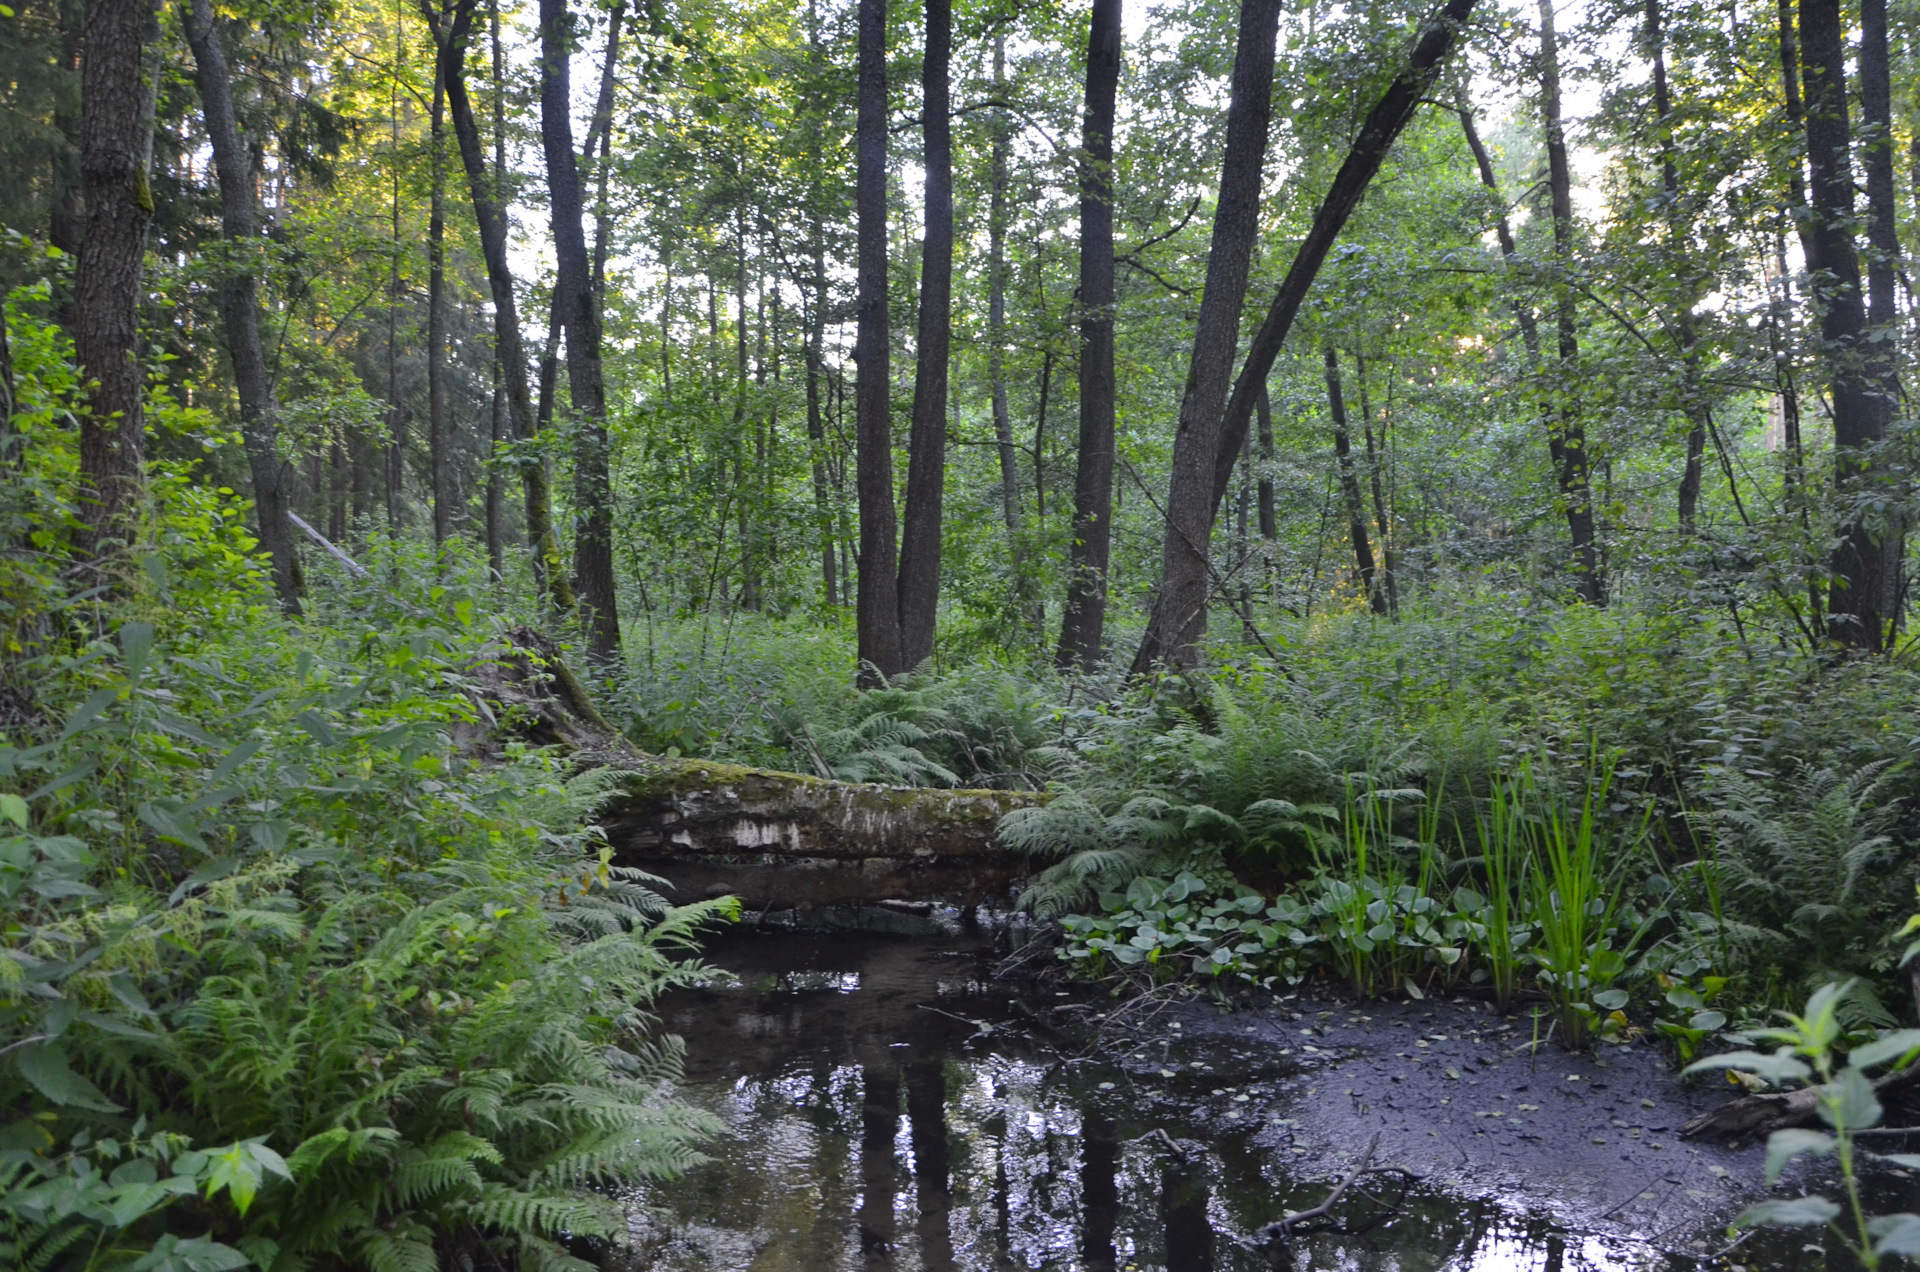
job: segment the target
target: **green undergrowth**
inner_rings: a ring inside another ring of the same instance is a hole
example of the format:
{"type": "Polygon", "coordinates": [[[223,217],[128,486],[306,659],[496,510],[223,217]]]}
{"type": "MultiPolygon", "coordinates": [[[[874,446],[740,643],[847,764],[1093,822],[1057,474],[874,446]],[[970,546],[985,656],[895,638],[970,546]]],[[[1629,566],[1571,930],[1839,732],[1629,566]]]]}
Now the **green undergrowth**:
{"type": "MultiPolygon", "coordinates": [[[[624,1238],[628,1222],[611,1188],[687,1168],[713,1123],[670,1097],[681,1051],[646,1013],[653,996],[695,974],[694,940],[730,903],[672,906],[641,875],[614,867],[588,819],[607,784],[535,749],[473,745],[497,726],[475,675],[506,630],[480,572],[370,545],[368,579],[313,579],[304,618],[278,613],[232,493],[196,480],[192,462],[161,460],[151,468],[151,524],[99,585],[70,558],[74,423],[58,340],[15,312],[12,326],[21,407],[9,446],[18,477],[0,489],[0,594],[6,598],[0,690],[0,1266],[54,1272],[97,1270],[583,1268],[590,1243],[624,1238]]],[[[231,444],[203,417],[157,399],[156,414],[174,449],[231,444]]]]}

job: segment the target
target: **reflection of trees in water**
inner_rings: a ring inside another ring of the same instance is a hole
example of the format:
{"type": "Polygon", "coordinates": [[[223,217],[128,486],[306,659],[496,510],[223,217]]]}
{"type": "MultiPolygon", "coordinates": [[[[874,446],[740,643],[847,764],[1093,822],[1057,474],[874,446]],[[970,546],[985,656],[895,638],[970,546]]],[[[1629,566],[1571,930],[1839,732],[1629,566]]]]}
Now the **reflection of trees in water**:
{"type": "Polygon", "coordinates": [[[896,1235],[894,1207],[897,1184],[893,1144],[899,1116],[899,1080],[890,1070],[870,1068],[863,1070],[861,1157],[862,1198],[857,1218],[864,1267],[868,1269],[892,1269],[896,1235]]]}

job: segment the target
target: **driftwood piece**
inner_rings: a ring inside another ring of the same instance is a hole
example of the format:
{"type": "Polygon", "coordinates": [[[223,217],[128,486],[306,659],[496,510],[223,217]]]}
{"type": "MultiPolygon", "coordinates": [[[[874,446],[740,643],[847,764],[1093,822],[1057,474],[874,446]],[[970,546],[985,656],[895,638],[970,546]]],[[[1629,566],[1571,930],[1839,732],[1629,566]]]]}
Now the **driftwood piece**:
{"type": "MultiPolygon", "coordinates": [[[[1820,1086],[1809,1086],[1795,1091],[1749,1095],[1733,1099],[1688,1121],[1679,1129],[1682,1137],[1735,1138],[1770,1134],[1774,1131],[1808,1125],[1818,1119],[1820,1086]]],[[[1872,1083],[1876,1094],[1900,1089],[1920,1081],[1920,1065],[1883,1076],[1872,1083]]]]}
{"type": "Polygon", "coordinates": [[[469,671],[469,678],[500,728],[474,731],[469,746],[507,729],[536,744],[565,746],[584,763],[615,771],[614,790],[598,819],[620,865],[642,868],[671,882],[680,900],[731,894],[753,909],[784,909],[892,901],[951,900],[967,904],[1000,897],[1027,872],[1027,860],[1000,847],[994,832],[1002,815],[1048,798],[1035,791],[952,790],[851,783],[701,760],[646,755],[627,743],[602,715],[553,642],[529,629],[515,628],[506,646],[469,671]]]}

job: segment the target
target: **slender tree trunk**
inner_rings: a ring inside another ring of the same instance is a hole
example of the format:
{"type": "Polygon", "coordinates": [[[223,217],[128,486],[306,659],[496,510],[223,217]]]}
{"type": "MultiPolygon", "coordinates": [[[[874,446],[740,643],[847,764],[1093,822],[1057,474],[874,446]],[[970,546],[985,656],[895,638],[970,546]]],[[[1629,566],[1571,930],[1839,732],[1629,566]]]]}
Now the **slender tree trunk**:
{"type": "Polygon", "coordinates": [[[909,670],[920,667],[933,653],[940,582],[951,312],[953,216],[949,67],[951,39],[951,0],[926,0],[926,45],[923,63],[923,113],[925,184],[924,236],[920,285],[915,386],[899,569],[898,597],[902,667],[909,670]]]}
{"type": "Polygon", "coordinates": [[[145,50],[158,34],[151,5],[142,0],[92,0],[88,7],[82,74],[81,172],[87,220],[74,280],[74,345],[80,369],[90,385],[80,427],[81,528],[75,545],[83,556],[99,555],[133,543],[143,491],[144,421],[144,370],[139,359],[138,310],[147,230],[155,209],[148,181],[155,89],[145,50]]]}
{"type": "MultiPolygon", "coordinates": [[[[514,437],[506,378],[512,373],[496,336],[494,348],[494,390],[491,441],[489,448],[487,502],[489,563],[491,576],[496,582],[504,579],[504,483],[500,457],[501,445],[514,437]]],[[[503,205],[506,187],[504,93],[497,90],[504,85],[504,53],[499,20],[499,0],[487,0],[492,75],[496,90],[492,96],[492,162],[493,190],[496,201],[503,205]]],[[[541,583],[541,570],[534,569],[536,587],[541,583]]],[[[443,67],[441,78],[444,84],[449,78],[443,67]]],[[[519,378],[524,391],[524,365],[519,378]]]]}
{"type": "Polygon", "coordinates": [[[241,433],[251,473],[261,545],[269,554],[275,588],[282,605],[297,612],[296,561],[289,531],[287,482],[277,447],[276,409],[259,329],[258,272],[260,241],[251,158],[234,116],[229,69],[209,0],[190,0],[182,14],[184,30],[195,59],[195,75],[220,190],[226,260],[216,288],[239,400],[241,433]]]}
{"type": "Polygon", "coordinates": [[[390,185],[389,198],[390,226],[387,327],[387,359],[389,418],[385,463],[385,491],[388,532],[397,539],[401,531],[404,517],[404,461],[406,414],[401,394],[398,327],[402,288],[401,257],[403,252],[400,223],[400,101],[399,84],[406,67],[406,48],[403,35],[396,23],[394,75],[390,98],[390,185]]]}
{"type": "MultiPolygon", "coordinates": [[[[1800,0],[1800,34],[1806,73],[1806,123],[1810,195],[1807,263],[1814,303],[1821,317],[1822,358],[1827,367],[1835,435],[1835,484],[1843,499],[1870,495],[1883,478],[1871,452],[1886,436],[1891,405],[1863,347],[1867,321],[1853,231],[1855,214],[1846,90],[1844,24],[1839,0],[1800,0]]],[[[1894,529],[1870,524],[1862,512],[1843,512],[1840,544],[1833,556],[1834,583],[1828,599],[1828,635],[1842,644],[1869,651],[1881,650],[1893,607],[1899,537],[1894,529]]]]}
{"type": "MultiPolygon", "coordinates": [[[[504,170],[503,61],[495,0],[489,4],[493,31],[495,167],[489,171],[466,84],[465,63],[477,0],[456,0],[444,28],[430,0],[422,0],[421,9],[435,35],[438,61],[479,231],[494,311],[495,355],[500,364],[513,437],[524,444],[536,439],[538,432],[512,272],[508,257],[504,170]]],[[[544,457],[522,457],[518,464],[523,484],[526,531],[534,581],[556,614],[570,613],[575,603],[552,520],[550,478],[544,457]]]]}
{"type": "Polygon", "coordinates": [[[449,487],[448,386],[446,380],[447,323],[445,285],[444,142],[444,77],[436,66],[430,118],[430,170],[428,335],[426,353],[429,393],[429,479],[431,488],[433,532],[436,545],[443,545],[450,536],[453,502],[449,487]]]}
{"type": "MultiPolygon", "coordinates": [[[[1015,607],[1032,638],[1040,638],[1045,612],[1035,593],[1022,534],[1023,511],[1018,471],[1018,447],[1014,441],[1005,368],[1007,187],[1009,178],[1010,127],[1004,110],[996,110],[992,119],[990,190],[988,225],[989,251],[988,377],[1001,476],[1003,515],[1007,531],[1015,607]]],[[[1005,35],[996,35],[994,55],[994,95],[1004,97],[1005,35]]]]}
{"type": "Polygon", "coordinates": [[[1274,483],[1269,467],[1275,456],[1275,449],[1269,393],[1264,383],[1257,399],[1259,458],[1263,466],[1259,475],[1257,490],[1260,535],[1270,543],[1277,542],[1277,520],[1274,483]]]}
{"type": "MultiPolygon", "coordinates": [[[[1474,113],[1463,82],[1458,90],[1456,110],[1484,187],[1492,193],[1496,207],[1500,208],[1496,221],[1496,230],[1504,261],[1510,269],[1517,256],[1517,245],[1489,154],[1478,133],[1474,113]]],[[[1511,304],[1532,369],[1537,371],[1541,362],[1541,348],[1536,318],[1532,310],[1516,298],[1511,304]]]]}
{"type": "Polygon", "coordinates": [[[570,21],[565,0],[541,0],[541,127],[557,267],[555,308],[566,336],[568,375],[572,408],[579,415],[575,454],[575,576],[589,648],[595,659],[612,660],[619,655],[620,639],[613,556],[609,442],[601,349],[601,316],[592,285],[591,266],[584,233],[582,192],[570,124],[570,21]]]}
{"type": "Polygon", "coordinates": [[[1350,536],[1358,576],[1373,612],[1385,616],[1388,611],[1385,596],[1376,575],[1376,565],[1371,546],[1362,494],[1351,455],[1350,433],[1336,351],[1330,344],[1324,351],[1325,373],[1340,487],[1348,519],[1350,536]]]}
{"type": "Polygon", "coordinates": [[[1694,530],[1702,484],[1704,451],[1709,422],[1707,405],[1700,388],[1700,360],[1696,345],[1694,284],[1686,260],[1691,229],[1680,203],[1680,189],[1674,150],[1660,0],[1645,0],[1646,35],[1652,66],[1656,143],[1660,154],[1662,189],[1674,274],[1685,274],[1683,291],[1673,319],[1682,354],[1681,410],[1689,423],[1681,481],[1678,490],[1678,521],[1685,532],[1694,530]]]}
{"type": "Polygon", "coordinates": [[[1044,542],[1046,516],[1045,457],[1045,443],[1054,357],[1052,349],[1044,349],[1038,383],[1033,450],[1034,484],[1036,499],[1036,520],[1044,542]]]}
{"type": "MultiPolygon", "coordinates": [[[[1901,394],[1896,361],[1899,342],[1897,302],[1900,246],[1898,241],[1887,0],[1860,0],[1861,34],[1858,61],[1864,140],[1863,168],[1866,176],[1868,324],[1874,332],[1867,359],[1869,373],[1877,379],[1879,391],[1888,399],[1888,413],[1896,413],[1901,394]]],[[[1897,537],[1887,549],[1896,570],[1905,553],[1897,537]]],[[[1895,580],[1896,602],[1899,585],[1895,580]]]]}
{"type": "Polygon", "coordinates": [[[1552,0],[1539,0],[1540,40],[1541,109],[1549,169],[1548,184],[1556,266],[1562,277],[1556,281],[1555,315],[1559,381],[1551,392],[1553,420],[1548,424],[1548,441],[1570,534],[1577,588],[1583,600],[1598,607],[1606,604],[1606,584],[1598,547],[1586,440],[1576,401],[1578,349],[1576,298],[1567,278],[1573,269],[1574,239],[1570,169],[1561,114],[1557,40],[1552,0]]]}
{"type": "MultiPolygon", "coordinates": [[[[1365,357],[1356,353],[1360,411],[1367,463],[1368,476],[1376,527],[1380,543],[1380,578],[1389,616],[1397,618],[1398,608],[1397,580],[1398,568],[1390,517],[1383,479],[1381,451],[1376,448],[1373,420],[1368,390],[1367,367],[1365,357]]],[[[1382,438],[1387,434],[1383,421],[1382,438]]]]}
{"type": "Polygon", "coordinates": [[[1062,670],[1095,671],[1103,657],[1115,461],[1115,269],[1113,235],[1113,137],[1122,46],[1122,0],[1095,0],[1089,29],[1083,149],[1080,179],[1080,426],[1076,470],[1074,514],[1069,534],[1067,591],[1056,663],[1062,670]]]}
{"type": "Polygon", "coordinates": [[[812,223],[812,290],[808,314],[806,383],[807,423],[814,502],[815,529],[820,557],[825,604],[829,610],[841,605],[835,543],[833,495],[829,483],[825,422],[821,397],[828,288],[823,227],[817,214],[812,223]]]}
{"type": "MultiPolygon", "coordinates": [[[[1474,8],[1477,0],[1447,0],[1423,25],[1405,67],[1371,109],[1318,208],[1313,221],[1248,348],[1246,359],[1232,387],[1221,426],[1221,446],[1227,459],[1238,450],[1249,428],[1257,399],[1317,273],[1395,141],[1427,95],[1474,8]]],[[[1217,509],[1228,488],[1232,468],[1216,454],[1212,490],[1212,508],[1217,509]]]]}
{"type": "Polygon", "coordinates": [[[1279,0],[1241,0],[1227,124],[1227,136],[1205,285],[1175,439],[1172,476],[1166,505],[1161,586],[1153,618],[1132,666],[1137,676],[1159,664],[1190,667],[1198,661],[1213,577],[1210,559],[1211,532],[1219,501],[1214,493],[1215,473],[1224,459],[1229,474],[1244,431],[1227,443],[1220,434],[1221,409],[1227,397],[1257,225],[1271,104],[1279,0]]]}
{"type": "Polygon", "coordinates": [[[496,457],[502,444],[509,437],[503,364],[496,354],[492,362],[492,392],[489,403],[489,443],[487,449],[485,504],[485,534],[490,579],[497,584],[504,579],[504,491],[501,473],[496,457]]]}
{"type": "Polygon", "coordinates": [[[902,654],[899,614],[890,407],[890,358],[888,325],[886,0],[858,0],[858,97],[856,127],[856,198],[858,247],[855,418],[860,551],[856,618],[861,685],[870,686],[907,670],[902,654]]]}

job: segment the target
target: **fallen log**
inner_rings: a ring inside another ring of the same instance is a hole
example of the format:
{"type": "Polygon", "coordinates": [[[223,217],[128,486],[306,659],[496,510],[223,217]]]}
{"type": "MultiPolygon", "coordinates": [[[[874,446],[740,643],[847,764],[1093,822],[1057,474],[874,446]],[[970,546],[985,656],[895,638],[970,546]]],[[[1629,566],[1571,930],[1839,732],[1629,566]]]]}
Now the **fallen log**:
{"type": "MultiPolygon", "coordinates": [[[[1815,1085],[1788,1092],[1768,1093],[1739,1097],[1695,1117],[1681,1127],[1680,1135],[1687,1138],[1702,1137],[1738,1138],[1748,1135],[1766,1135],[1778,1130],[1809,1125],[1818,1119],[1821,1086],[1815,1085]]],[[[1872,1083],[1876,1094],[1911,1086],[1920,1078],[1920,1065],[1883,1076],[1872,1083]]]]}
{"type": "Polygon", "coordinates": [[[810,908],[889,901],[950,901],[964,905],[1003,897],[1027,872],[1028,861],[997,842],[997,823],[1007,812],[1046,800],[1045,792],[922,788],[847,782],[704,760],[647,755],[628,743],[600,713],[553,643],[526,628],[510,631],[509,642],[470,672],[470,683],[495,727],[473,729],[472,746],[505,729],[537,744],[564,747],[583,764],[610,771],[610,794],[597,817],[619,865],[641,868],[672,883],[677,901],[734,894],[750,909],[810,908]]]}

